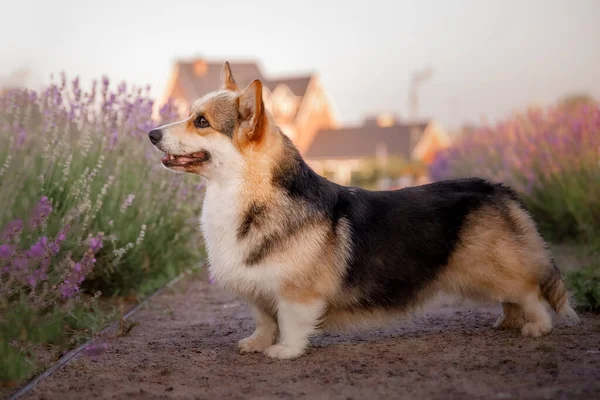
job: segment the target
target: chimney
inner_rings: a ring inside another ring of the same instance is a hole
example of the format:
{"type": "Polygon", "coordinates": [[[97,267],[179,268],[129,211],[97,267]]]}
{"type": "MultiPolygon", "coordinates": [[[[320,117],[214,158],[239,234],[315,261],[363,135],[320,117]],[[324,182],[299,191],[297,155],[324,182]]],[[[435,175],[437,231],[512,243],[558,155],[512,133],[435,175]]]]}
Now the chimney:
{"type": "Polygon", "coordinates": [[[376,121],[378,126],[381,127],[389,127],[397,124],[397,119],[395,115],[391,113],[381,113],[376,116],[376,121]]]}
{"type": "Polygon", "coordinates": [[[364,126],[369,126],[388,127],[396,125],[399,123],[399,119],[395,114],[391,113],[380,113],[373,116],[366,117],[363,123],[364,126]]]}
{"type": "Polygon", "coordinates": [[[196,59],[198,60],[195,60],[193,65],[194,73],[195,75],[200,77],[205,76],[208,70],[208,66],[206,62],[205,61],[201,59],[196,59]]]}

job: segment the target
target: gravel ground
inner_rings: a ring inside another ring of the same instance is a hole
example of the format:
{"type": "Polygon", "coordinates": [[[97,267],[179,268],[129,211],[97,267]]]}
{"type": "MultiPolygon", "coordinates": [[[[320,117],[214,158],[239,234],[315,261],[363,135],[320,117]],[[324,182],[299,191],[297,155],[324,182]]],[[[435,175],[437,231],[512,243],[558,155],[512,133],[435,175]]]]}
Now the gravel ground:
{"type": "Polygon", "coordinates": [[[500,311],[500,306],[450,303],[440,303],[411,319],[400,320],[393,326],[366,332],[339,335],[327,334],[314,337],[308,355],[293,361],[275,361],[261,354],[243,355],[236,353],[236,342],[251,333],[253,326],[249,308],[234,297],[211,285],[202,276],[184,281],[155,298],[132,317],[138,324],[126,335],[100,338],[109,348],[95,359],[81,354],[40,384],[24,398],[31,399],[86,399],[90,398],[155,399],[286,399],[290,398],[351,399],[397,398],[404,399],[600,399],[600,315],[583,314],[583,324],[571,327],[560,323],[550,335],[540,339],[523,339],[518,331],[496,331],[490,327],[500,311]]]}

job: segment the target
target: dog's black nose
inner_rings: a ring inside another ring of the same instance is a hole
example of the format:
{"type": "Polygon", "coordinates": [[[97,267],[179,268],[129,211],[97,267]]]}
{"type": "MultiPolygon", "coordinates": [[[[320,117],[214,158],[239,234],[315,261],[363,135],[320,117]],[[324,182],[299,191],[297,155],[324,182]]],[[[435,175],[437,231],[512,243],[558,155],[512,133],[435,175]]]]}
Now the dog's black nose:
{"type": "Polygon", "coordinates": [[[148,135],[150,140],[153,144],[157,144],[161,139],[163,134],[161,129],[154,129],[150,131],[148,135]]]}

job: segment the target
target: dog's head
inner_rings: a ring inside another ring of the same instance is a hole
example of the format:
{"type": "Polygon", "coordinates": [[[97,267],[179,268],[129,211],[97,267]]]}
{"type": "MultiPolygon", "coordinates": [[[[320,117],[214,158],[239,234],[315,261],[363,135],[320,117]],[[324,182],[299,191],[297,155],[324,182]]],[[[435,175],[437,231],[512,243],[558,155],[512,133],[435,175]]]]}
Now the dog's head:
{"type": "Polygon", "coordinates": [[[260,146],[268,129],[269,117],[264,109],[262,97],[262,83],[258,80],[253,81],[243,90],[239,90],[233,78],[229,64],[225,62],[221,74],[221,87],[216,91],[208,94],[194,103],[187,118],[181,121],[159,127],[149,132],[149,139],[158,149],[165,153],[162,162],[165,167],[180,172],[189,172],[211,178],[228,170],[238,168],[244,161],[242,154],[246,148],[260,146]]]}

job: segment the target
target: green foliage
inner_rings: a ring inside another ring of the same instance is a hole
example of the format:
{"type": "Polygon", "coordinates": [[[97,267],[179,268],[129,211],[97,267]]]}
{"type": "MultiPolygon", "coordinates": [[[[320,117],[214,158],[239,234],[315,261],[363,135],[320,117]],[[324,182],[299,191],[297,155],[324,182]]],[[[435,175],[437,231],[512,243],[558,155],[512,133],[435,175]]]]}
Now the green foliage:
{"type": "Polygon", "coordinates": [[[115,90],[110,90],[108,80],[103,80],[101,88],[83,94],[76,79],[69,85],[64,78],[40,93],[26,90],[11,91],[0,97],[0,141],[8,145],[0,147],[0,299],[0,382],[13,385],[29,377],[65,350],[74,346],[105,325],[106,315],[97,308],[95,299],[100,295],[138,297],[156,289],[185,269],[200,261],[203,249],[197,226],[203,195],[203,181],[199,177],[172,173],[161,166],[159,153],[148,143],[147,130],[176,116],[170,107],[161,109],[161,121],[151,120],[152,102],[141,90],[128,90],[123,83],[115,90]]]}
{"type": "Polygon", "coordinates": [[[64,350],[74,347],[84,342],[91,334],[100,330],[113,316],[111,312],[103,312],[99,309],[96,298],[91,298],[87,301],[75,302],[69,305],[60,307],[47,307],[41,311],[36,301],[23,294],[9,303],[5,301],[0,305],[0,375],[0,392],[13,387],[27,379],[49,363],[56,360],[64,350]]]}
{"type": "Polygon", "coordinates": [[[568,274],[567,280],[574,293],[578,306],[593,311],[600,311],[600,263],[596,263],[574,271],[568,274]]]}

